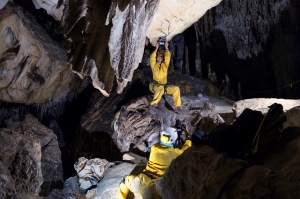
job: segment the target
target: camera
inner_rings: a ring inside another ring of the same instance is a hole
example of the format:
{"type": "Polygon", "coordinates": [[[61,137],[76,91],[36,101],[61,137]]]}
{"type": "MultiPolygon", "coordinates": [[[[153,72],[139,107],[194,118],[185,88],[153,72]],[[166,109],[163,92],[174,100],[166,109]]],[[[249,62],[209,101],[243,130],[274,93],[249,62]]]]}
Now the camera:
{"type": "Polygon", "coordinates": [[[164,37],[160,37],[157,42],[158,42],[159,46],[164,46],[166,42],[166,38],[164,37]]]}
{"type": "Polygon", "coordinates": [[[183,127],[181,122],[178,118],[176,121],[176,127],[178,135],[180,135],[182,132],[182,127],[183,127]]]}

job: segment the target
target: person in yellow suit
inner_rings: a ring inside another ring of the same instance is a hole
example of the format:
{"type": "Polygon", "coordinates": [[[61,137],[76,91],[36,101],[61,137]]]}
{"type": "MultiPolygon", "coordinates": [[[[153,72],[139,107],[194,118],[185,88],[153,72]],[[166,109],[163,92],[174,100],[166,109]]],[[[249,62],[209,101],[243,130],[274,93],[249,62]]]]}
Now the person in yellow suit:
{"type": "Polygon", "coordinates": [[[150,111],[154,111],[158,105],[158,104],[162,97],[165,93],[169,94],[173,96],[175,110],[180,111],[181,101],[180,94],[180,90],[178,86],[170,85],[166,85],[167,83],[167,78],[169,63],[170,65],[171,54],[168,48],[168,42],[166,42],[165,45],[165,51],[162,50],[158,51],[159,44],[157,42],[156,47],[156,48],[152,53],[150,56],[150,65],[152,70],[154,83],[149,83],[149,88],[154,94],[153,100],[150,104],[150,111]]]}
{"type": "Polygon", "coordinates": [[[156,186],[155,183],[157,179],[163,176],[166,170],[174,159],[183,153],[187,149],[192,145],[191,140],[186,140],[182,148],[180,149],[172,147],[176,141],[178,136],[176,128],[168,127],[161,133],[160,139],[160,143],[153,145],[151,148],[150,156],[145,169],[142,173],[136,176],[134,175],[125,175],[124,180],[120,185],[120,187],[116,197],[119,199],[125,199],[130,191],[140,198],[145,199],[159,199],[160,197],[156,190],[156,186]]]}

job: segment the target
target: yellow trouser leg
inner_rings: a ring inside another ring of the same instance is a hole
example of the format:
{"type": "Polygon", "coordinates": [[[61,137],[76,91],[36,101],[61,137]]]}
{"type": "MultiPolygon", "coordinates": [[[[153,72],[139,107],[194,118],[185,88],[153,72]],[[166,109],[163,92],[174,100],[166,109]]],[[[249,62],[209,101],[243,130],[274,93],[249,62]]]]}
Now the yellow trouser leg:
{"type": "Polygon", "coordinates": [[[117,199],[126,199],[127,196],[129,192],[129,188],[123,183],[121,183],[119,187],[119,189],[116,196],[117,199]]]}
{"type": "Polygon", "coordinates": [[[158,105],[159,101],[160,101],[162,96],[164,93],[164,87],[162,85],[158,84],[152,84],[152,82],[149,86],[150,91],[152,91],[153,92],[154,90],[154,96],[152,102],[149,104],[154,105],[158,105]]]}
{"type": "Polygon", "coordinates": [[[180,90],[178,86],[167,86],[166,90],[167,92],[167,94],[171,94],[173,98],[174,102],[174,106],[177,107],[181,106],[180,90]]]}

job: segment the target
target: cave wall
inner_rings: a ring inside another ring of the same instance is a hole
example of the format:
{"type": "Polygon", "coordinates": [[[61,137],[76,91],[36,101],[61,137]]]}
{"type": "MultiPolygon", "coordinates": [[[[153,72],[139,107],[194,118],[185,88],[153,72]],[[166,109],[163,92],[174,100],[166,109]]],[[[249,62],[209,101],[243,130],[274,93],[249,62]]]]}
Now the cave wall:
{"type": "Polygon", "coordinates": [[[290,84],[299,80],[300,76],[299,68],[300,60],[300,42],[299,21],[300,17],[299,12],[299,0],[281,1],[262,1],[258,2],[253,0],[248,1],[230,0],[224,0],[218,5],[207,12],[196,24],[196,31],[198,40],[200,44],[201,60],[201,65],[203,78],[208,78],[208,64],[210,64],[212,70],[216,72],[219,85],[225,78],[225,73],[227,73],[231,82],[231,87],[235,92],[236,99],[238,83],[241,83],[242,98],[264,97],[299,98],[300,94],[300,86],[297,84],[290,86],[290,84]]]}

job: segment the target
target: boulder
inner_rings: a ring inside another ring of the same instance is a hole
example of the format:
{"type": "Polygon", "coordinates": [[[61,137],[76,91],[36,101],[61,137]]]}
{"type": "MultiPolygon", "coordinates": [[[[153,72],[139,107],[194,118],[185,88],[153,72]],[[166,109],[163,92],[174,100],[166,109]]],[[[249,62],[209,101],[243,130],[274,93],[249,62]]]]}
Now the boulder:
{"type": "Polygon", "coordinates": [[[300,120],[299,122],[300,114],[300,106],[296,107],[295,107],[291,109],[286,112],[287,120],[283,125],[283,127],[284,129],[288,127],[300,127],[300,120]]]}
{"type": "Polygon", "coordinates": [[[15,195],[23,195],[23,198],[27,198],[39,196],[48,196],[52,188],[61,188],[63,184],[63,173],[62,168],[61,155],[55,135],[51,130],[43,126],[37,119],[30,115],[27,115],[24,121],[14,123],[7,129],[2,129],[0,132],[0,146],[1,144],[0,153],[1,182],[0,185],[0,198],[4,198],[15,195]]]}
{"type": "Polygon", "coordinates": [[[74,87],[74,83],[76,76],[71,72],[67,63],[67,54],[61,45],[55,42],[41,26],[37,23],[33,17],[18,6],[9,1],[4,8],[0,10],[0,34],[2,38],[0,41],[1,50],[0,51],[1,66],[0,73],[0,100],[8,102],[31,104],[47,102],[49,107],[53,101],[58,101],[66,98],[70,90],[74,87]]]}
{"type": "Polygon", "coordinates": [[[86,199],[85,194],[86,190],[80,188],[79,180],[77,176],[76,176],[68,178],[65,182],[62,190],[58,189],[54,189],[50,194],[49,196],[44,198],[45,199],[67,199],[65,198],[72,199],[86,199]]]}
{"type": "Polygon", "coordinates": [[[239,117],[242,112],[247,108],[258,111],[261,111],[264,115],[269,110],[268,106],[272,105],[274,103],[282,104],[283,108],[285,112],[297,106],[300,106],[300,100],[283,99],[269,98],[255,98],[251,99],[248,99],[239,101],[234,103],[233,108],[234,113],[235,111],[236,117],[239,117]]]}
{"type": "MultiPolygon", "coordinates": [[[[119,185],[125,175],[131,173],[133,169],[134,169],[136,165],[134,164],[126,163],[122,163],[120,164],[108,169],[103,178],[98,184],[96,189],[96,193],[94,197],[94,199],[110,199],[115,198],[118,190],[119,189],[119,185]]],[[[130,197],[129,195],[128,198],[130,197]]]]}
{"type": "Polygon", "coordinates": [[[112,123],[112,126],[115,132],[112,134],[112,138],[120,150],[124,152],[129,151],[131,143],[132,144],[139,149],[144,152],[149,151],[152,145],[158,142],[158,140],[149,135],[156,133],[157,135],[160,130],[160,124],[159,120],[156,116],[151,114],[149,110],[149,100],[145,97],[141,97],[122,107],[120,111],[116,113],[115,117],[112,123]]]}
{"type": "MultiPolygon", "coordinates": [[[[285,130],[282,138],[278,146],[271,151],[258,165],[254,165],[248,168],[241,174],[235,177],[223,194],[223,198],[297,198],[300,193],[298,188],[299,186],[300,172],[298,154],[300,151],[300,127],[290,127],[285,130]]],[[[163,177],[157,183],[157,189],[161,196],[166,199],[189,198],[195,198],[204,199],[216,198],[221,188],[237,170],[241,168],[246,163],[243,159],[224,158],[222,154],[214,152],[212,148],[208,146],[197,146],[186,150],[183,154],[173,161],[163,177]]]]}

